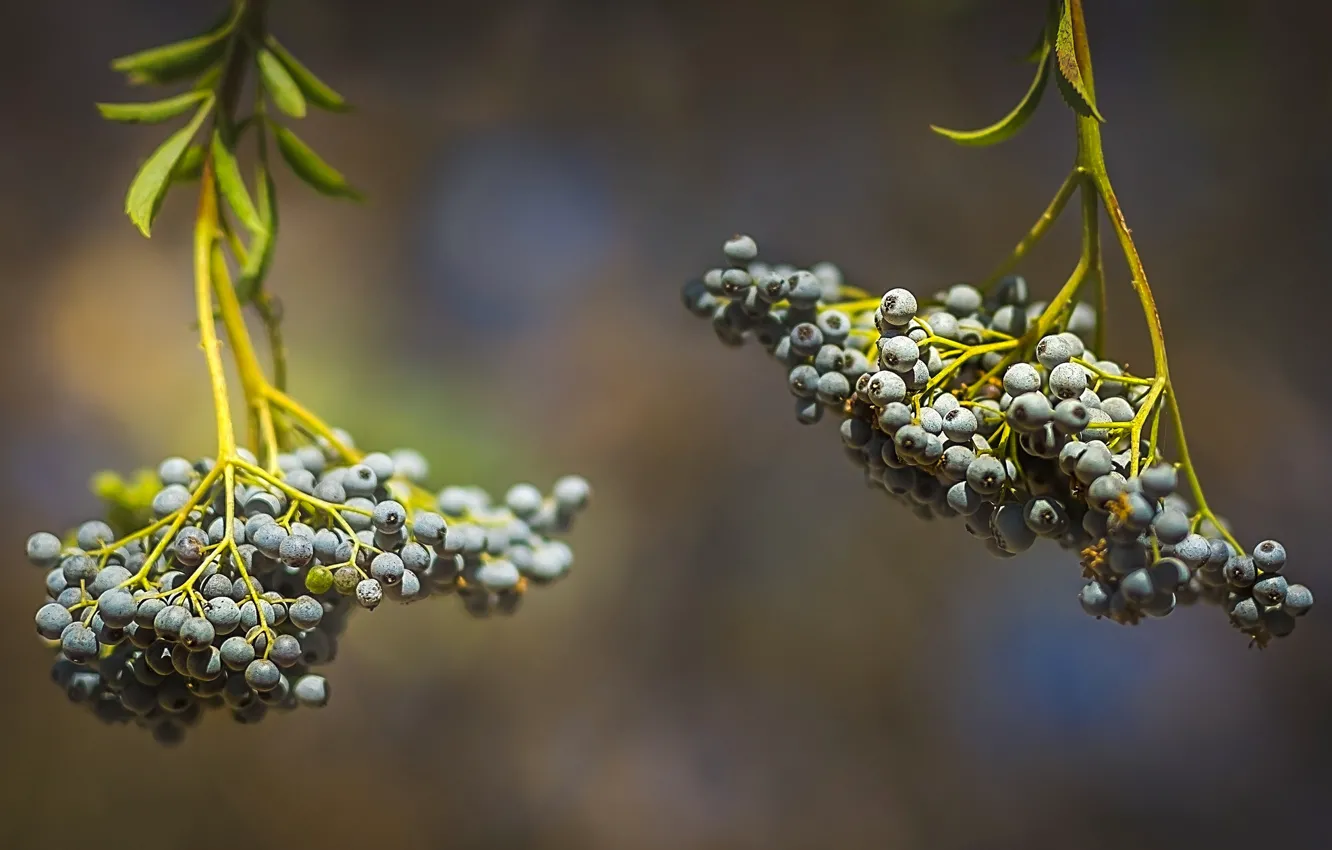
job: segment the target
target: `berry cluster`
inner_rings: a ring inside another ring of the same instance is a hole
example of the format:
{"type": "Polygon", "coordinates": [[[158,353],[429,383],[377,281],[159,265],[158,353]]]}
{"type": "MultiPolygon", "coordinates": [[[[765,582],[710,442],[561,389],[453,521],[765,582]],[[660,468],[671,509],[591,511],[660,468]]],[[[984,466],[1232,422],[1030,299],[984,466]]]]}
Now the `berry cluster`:
{"type": "Polygon", "coordinates": [[[694,315],[709,319],[721,342],[734,346],[754,337],[787,371],[798,421],[812,425],[830,411],[838,417],[847,456],[865,470],[866,480],[927,519],[958,516],[995,556],[1013,557],[1043,536],[1079,553],[1087,582],[1078,599],[1087,613],[1128,625],[1201,600],[1224,608],[1234,626],[1260,645],[1289,633],[1313,602],[1309,589],[1280,575],[1287,555],[1280,542],[1265,540],[1247,554],[1209,510],[1194,510],[1178,489],[1178,469],[1164,460],[1157,438],[1165,380],[1133,376],[1123,364],[1099,357],[1090,349],[1099,326],[1095,309],[1064,294],[1050,303],[1032,301],[1025,279],[1010,274],[985,291],[966,284],[955,285],[927,300],[899,287],[877,298],[843,283],[841,272],[828,262],[806,269],[760,262],[753,238],[737,235],[724,244],[727,268],[715,268],[684,286],[684,304],[694,315]]]}
{"type": "Polygon", "coordinates": [[[328,682],[310,669],[331,660],[351,609],[375,609],[384,598],[409,604],[432,595],[455,594],[472,616],[514,613],[530,585],[551,583],[569,572],[573,559],[569,546],[548,536],[568,530],[590,496],[586,480],[572,475],[558,480],[549,496],[528,483],[513,486],[498,505],[479,487],[448,487],[433,495],[419,487],[428,470],[417,451],[356,455],[357,463],[342,463],[352,442],[339,431],[336,444],[310,445],[276,455],[270,471],[243,448],[229,464],[166,458],[137,499],[122,494],[110,513],[119,530],[101,519],[84,522],[66,541],[42,531],[27,540],[27,560],[46,571],[47,599],[35,615],[36,630],[58,650],[52,676],[74,702],[85,703],[106,722],[136,721],[165,743],[175,742],[209,708],[227,707],[238,722],[257,722],[268,710],[323,705],[328,698],[328,682]]]}

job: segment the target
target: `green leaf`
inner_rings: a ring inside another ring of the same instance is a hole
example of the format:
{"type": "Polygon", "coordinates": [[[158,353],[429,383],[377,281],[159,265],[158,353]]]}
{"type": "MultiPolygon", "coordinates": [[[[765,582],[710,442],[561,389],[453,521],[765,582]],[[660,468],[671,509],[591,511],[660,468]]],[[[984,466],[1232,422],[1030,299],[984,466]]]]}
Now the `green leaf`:
{"type": "Polygon", "coordinates": [[[265,229],[242,178],[237,161],[231,146],[224,142],[220,128],[213,132],[211,142],[211,151],[214,170],[220,191],[227,204],[251,233],[258,233],[265,229]]]}
{"type": "Polygon", "coordinates": [[[226,40],[238,21],[244,5],[239,3],[222,24],[199,36],[162,46],[151,48],[112,60],[111,67],[116,71],[127,74],[131,83],[171,83],[201,73],[220,58],[226,47],[226,40]]]}
{"type": "Polygon", "coordinates": [[[108,103],[95,104],[104,119],[125,123],[158,123],[181,115],[210,95],[208,91],[191,91],[176,96],[152,102],[112,104],[108,103]]]}
{"type": "Polygon", "coordinates": [[[258,67],[264,87],[280,110],[295,118],[303,118],[306,113],[306,102],[301,90],[283,65],[272,52],[266,49],[259,49],[257,56],[258,67]]]}
{"type": "Polygon", "coordinates": [[[270,35],[266,40],[266,45],[281,62],[295,83],[308,101],[319,108],[337,112],[346,111],[351,108],[343,96],[323,82],[270,35]]]}
{"type": "Polygon", "coordinates": [[[250,302],[260,290],[267,273],[274,251],[278,226],[278,215],[275,186],[265,165],[261,162],[257,170],[256,186],[258,214],[265,228],[256,234],[249,247],[249,252],[240,277],[236,283],[237,295],[242,304],[250,302]]]}
{"type": "Polygon", "coordinates": [[[1047,45],[1040,58],[1037,73],[1025,95],[1013,110],[997,122],[987,127],[971,131],[958,131],[931,125],[932,130],[963,146],[986,146],[999,143],[1015,135],[1024,125],[1037,108],[1049,77],[1050,65],[1050,51],[1047,45]]]}
{"type": "Polygon", "coordinates": [[[274,124],[274,134],[281,154],[293,172],[305,182],[323,194],[361,200],[361,194],[351,187],[340,172],[330,166],[292,132],[287,128],[274,124]]]}
{"type": "Polygon", "coordinates": [[[172,172],[171,178],[172,182],[187,182],[195,180],[201,176],[205,155],[203,146],[199,144],[191,144],[177,162],[172,172]]]}
{"type": "Polygon", "coordinates": [[[168,137],[141,166],[130,185],[125,202],[125,209],[132,221],[146,237],[150,235],[152,223],[167,192],[174,169],[183,156],[214,104],[214,100],[210,95],[188,124],[168,137]]]}
{"type": "Polygon", "coordinates": [[[1075,112],[1085,117],[1093,117],[1101,123],[1105,120],[1097,108],[1093,97],[1082,76],[1075,52],[1071,14],[1069,8],[1069,0],[1063,0],[1059,3],[1057,28],[1055,35],[1055,53],[1057,70],[1057,84],[1064,99],[1075,112]]]}

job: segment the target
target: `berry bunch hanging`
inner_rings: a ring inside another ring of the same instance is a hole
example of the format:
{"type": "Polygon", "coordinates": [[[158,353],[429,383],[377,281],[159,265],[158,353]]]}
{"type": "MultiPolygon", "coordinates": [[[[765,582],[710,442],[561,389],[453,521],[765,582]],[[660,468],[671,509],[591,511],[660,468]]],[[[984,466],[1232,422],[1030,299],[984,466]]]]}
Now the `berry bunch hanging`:
{"type": "Polygon", "coordinates": [[[1314,601],[1310,589],[1285,577],[1286,549],[1273,539],[1245,549],[1209,506],[1191,462],[1157,311],[1137,252],[1106,173],[1080,0],[1053,0],[1039,47],[1032,57],[1039,69],[1028,94],[1014,111],[989,129],[967,132],[933,129],[962,144],[992,144],[1013,135],[1031,114],[1051,73],[1076,114],[1078,147],[1074,168],[1043,215],[992,276],[979,285],[957,284],[926,297],[903,287],[878,295],[845,284],[838,267],[825,262],[808,269],[760,260],[754,239],[740,234],[724,242],[725,264],[686,284],[683,294],[687,310],[710,321],[720,341],[731,346],[755,338],[786,370],[798,420],[813,425],[827,413],[836,417],[847,456],[865,471],[866,480],[927,519],[956,517],[998,557],[1015,557],[1044,536],[1077,553],[1085,582],[1077,599],[1087,614],[1129,626],[1201,602],[1221,608],[1233,626],[1259,646],[1290,634],[1314,601]],[[1149,327],[1154,354],[1152,375],[1134,375],[1123,362],[1105,356],[1105,304],[1099,226],[1103,206],[1119,239],[1149,327]],[[1011,272],[1051,226],[1076,192],[1082,194],[1082,254],[1069,278],[1050,300],[1033,300],[1027,281],[1011,272]],[[1159,432],[1165,415],[1173,421],[1175,458],[1168,457],[1159,432]]]}
{"type": "Polygon", "coordinates": [[[108,120],[149,124],[191,115],[142,165],[127,191],[126,213],[147,237],[166,193],[176,184],[198,183],[199,201],[193,244],[197,321],[216,413],[217,451],[212,458],[169,457],[130,481],[105,473],[93,486],[107,504],[106,516],[85,522],[64,537],[41,531],[27,539],[26,560],[45,571],[46,598],[35,612],[36,631],[55,650],[53,681],[104,721],[138,723],[169,744],[210,709],[226,709],[240,722],[255,722],[269,710],[323,705],[329,697],[329,683],[313,669],[332,660],[349,612],[374,609],[387,600],[408,604],[434,595],[455,595],[472,616],[514,613],[529,588],[559,580],[573,566],[572,550],[553,536],[566,532],[591,495],[585,479],[566,475],[546,493],[531,484],[516,484],[497,502],[479,487],[448,486],[436,492],[425,489],[428,465],[418,450],[362,452],[347,432],[330,426],[287,393],[280,304],[265,286],[278,228],[276,194],[270,168],[270,143],[299,178],[326,195],[354,198],[359,194],[270,110],[296,120],[311,106],[341,112],[347,104],[267,33],[264,0],[236,0],[224,20],[200,36],[117,59],[112,65],[134,84],[184,84],[185,92],[154,102],[98,105],[108,120]],[[248,440],[237,439],[223,364],[222,339],[226,338],[244,394],[248,440]],[[255,309],[266,329],[273,364],[271,378],[259,361],[242,312],[255,309]],[[237,147],[254,144],[253,195],[238,163],[237,147]],[[247,115],[239,109],[244,81],[252,69],[259,77],[247,115]]]}

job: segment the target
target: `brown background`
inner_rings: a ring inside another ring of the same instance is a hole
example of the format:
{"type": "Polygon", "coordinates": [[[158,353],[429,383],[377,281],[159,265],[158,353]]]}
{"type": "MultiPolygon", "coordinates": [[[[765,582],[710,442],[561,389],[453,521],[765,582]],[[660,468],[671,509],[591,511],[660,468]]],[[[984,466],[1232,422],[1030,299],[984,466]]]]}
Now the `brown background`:
{"type": "MultiPolygon", "coordinates": [[[[979,125],[1005,112],[1028,83],[1015,58],[1030,43],[1043,3],[946,0],[903,2],[291,2],[275,4],[273,25],[288,45],[359,106],[352,116],[312,116],[300,132],[370,194],[366,207],[326,201],[287,179],[273,287],[287,300],[296,394],[374,447],[419,446],[434,462],[436,483],[507,484],[581,470],[596,484],[596,503],[573,537],[579,563],[571,580],[534,596],[514,621],[473,623],[450,600],[356,617],[332,672],[334,703],[245,728],[211,717],[178,749],[163,751],[135,728],[102,728],[52,687],[31,623],[41,582],[20,556],[30,530],[72,524],[96,507],[84,486],[90,472],[210,451],[206,377],[190,328],[187,191],[168,202],[153,241],[143,241],[119,213],[124,186],[161,131],[101,124],[91,101],[133,97],[105,67],[108,57],[190,33],[210,21],[218,3],[4,3],[7,37],[0,55],[0,399],[0,548],[12,555],[0,607],[5,684],[0,703],[0,846],[7,848],[455,847],[460,848],[890,848],[900,850],[1329,847],[1329,611],[1268,652],[1248,651],[1215,610],[1187,610],[1132,631],[1087,618],[1076,608],[1077,568],[1052,548],[996,563],[958,528],[921,524],[863,486],[828,428],[796,425],[780,372],[756,349],[726,350],[678,305],[679,282],[716,262],[725,236],[746,229],[774,259],[837,260],[856,283],[924,292],[989,270],[1042,208],[1071,161],[1071,121],[1054,92],[1021,137],[997,149],[962,151],[929,134],[926,124],[979,125]]],[[[1249,542],[1276,536],[1291,548],[1293,574],[1328,589],[1326,495],[1332,471],[1325,359],[1332,183],[1327,154],[1332,67],[1313,3],[1090,2],[1089,17],[1111,169],[1158,295],[1198,463],[1212,496],[1249,542]]],[[[1112,332],[1117,356],[1146,363],[1145,335],[1116,260],[1112,332]]],[[[1024,271],[1047,294],[1074,262],[1076,228],[1063,226],[1024,271]]]]}

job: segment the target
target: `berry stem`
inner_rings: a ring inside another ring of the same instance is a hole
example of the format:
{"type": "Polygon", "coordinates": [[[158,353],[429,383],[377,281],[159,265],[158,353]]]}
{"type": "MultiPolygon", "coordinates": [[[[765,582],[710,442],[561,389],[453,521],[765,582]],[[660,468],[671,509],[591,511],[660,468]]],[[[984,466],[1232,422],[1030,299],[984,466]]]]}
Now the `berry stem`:
{"type": "MultiPolygon", "coordinates": [[[[1075,119],[1077,131],[1077,168],[1085,170],[1104,206],[1129,268],[1132,286],[1139,298],[1152,345],[1156,384],[1143,407],[1145,412],[1162,399],[1169,406],[1180,458],[1179,466],[1189,484],[1197,509],[1197,520],[1209,519],[1232,545],[1242,550],[1235,538],[1219,522],[1209,507],[1189,454],[1177,397],[1170,379],[1162,324],[1140,256],[1109,178],[1103,151],[1099,122],[1094,117],[1077,115],[1075,119]]],[[[1082,0],[1068,0],[1075,54],[1087,91],[1094,98],[1093,72],[1082,0]]],[[[1134,473],[1137,469],[1142,419],[1134,418],[1138,425],[1133,435],[1134,473]]],[[[1098,317],[1097,346],[1103,332],[1098,317]]],[[[1157,423],[1153,423],[1151,441],[1154,445],[1157,423]]],[[[1102,305],[1097,317],[1106,313],[1102,305]]]]}
{"type": "MultiPolygon", "coordinates": [[[[1159,314],[1139,255],[1119,203],[1110,182],[1104,157],[1099,121],[1095,117],[1078,115],[1075,118],[1077,133],[1076,167],[1086,173],[1105,207],[1130,270],[1132,286],[1139,297],[1150,334],[1156,375],[1169,380],[1164,337],[1159,314]]],[[[1087,91],[1095,98],[1091,58],[1081,0],[1069,0],[1075,53],[1087,91]]]]}
{"type": "Polygon", "coordinates": [[[217,199],[211,161],[205,161],[201,183],[202,187],[194,241],[195,292],[201,341],[209,371],[217,426],[219,460],[235,455],[236,444],[224,369],[220,353],[220,344],[215,325],[212,294],[213,290],[212,259],[214,241],[217,233],[217,199]]]}

